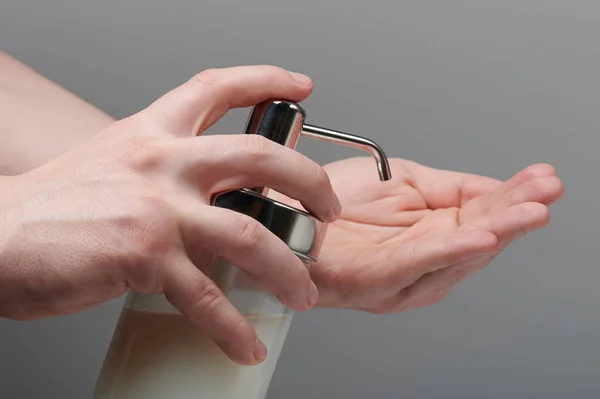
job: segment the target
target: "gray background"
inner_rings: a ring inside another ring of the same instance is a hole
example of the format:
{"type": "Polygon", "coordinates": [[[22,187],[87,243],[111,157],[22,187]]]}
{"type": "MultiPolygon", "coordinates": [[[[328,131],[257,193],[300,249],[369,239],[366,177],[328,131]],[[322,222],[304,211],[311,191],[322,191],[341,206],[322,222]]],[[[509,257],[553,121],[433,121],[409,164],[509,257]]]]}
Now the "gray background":
{"type": "MultiPolygon", "coordinates": [[[[441,0],[352,2],[340,0],[270,1],[162,1],[0,0],[0,46],[40,71],[118,118],[134,112],[204,68],[257,63],[276,64],[312,75],[317,86],[312,97],[304,104],[313,123],[368,135],[384,145],[389,155],[405,157],[437,167],[471,171],[505,179],[529,163],[549,162],[556,166],[566,185],[565,199],[554,208],[550,227],[515,244],[484,272],[463,283],[443,303],[427,309],[391,316],[375,316],[355,312],[321,310],[297,316],[270,390],[269,398],[588,398],[600,396],[600,270],[596,260],[598,215],[598,105],[600,58],[600,3],[596,0],[441,0]]],[[[122,303],[119,299],[84,314],[29,323],[0,322],[0,398],[89,398],[122,303]]],[[[357,153],[305,140],[298,149],[322,163],[357,153]]],[[[214,131],[240,133],[248,110],[232,112],[215,127],[214,131]]]]}

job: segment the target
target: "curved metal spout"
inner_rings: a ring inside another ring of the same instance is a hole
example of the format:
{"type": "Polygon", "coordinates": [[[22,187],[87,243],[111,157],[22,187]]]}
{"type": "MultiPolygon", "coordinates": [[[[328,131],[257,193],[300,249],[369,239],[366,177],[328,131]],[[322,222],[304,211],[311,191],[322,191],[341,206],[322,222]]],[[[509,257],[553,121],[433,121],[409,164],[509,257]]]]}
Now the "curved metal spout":
{"type": "MultiPolygon", "coordinates": [[[[305,124],[306,113],[300,105],[292,101],[277,99],[270,99],[254,106],[247,121],[244,133],[259,135],[289,148],[295,149],[300,135],[365,151],[371,154],[375,159],[381,181],[391,180],[391,172],[387,157],[381,147],[371,140],[356,135],[305,124]]],[[[265,187],[255,187],[250,189],[263,195],[267,195],[269,189],[265,187]]]]}
{"type": "Polygon", "coordinates": [[[304,124],[301,135],[312,138],[345,146],[361,150],[370,153],[375,159],[381,181],[391,180],[391,171],[387,157],[379,145],[372,141],[366,138],[343,132],[323,128],[306,124],[304,124]]]}

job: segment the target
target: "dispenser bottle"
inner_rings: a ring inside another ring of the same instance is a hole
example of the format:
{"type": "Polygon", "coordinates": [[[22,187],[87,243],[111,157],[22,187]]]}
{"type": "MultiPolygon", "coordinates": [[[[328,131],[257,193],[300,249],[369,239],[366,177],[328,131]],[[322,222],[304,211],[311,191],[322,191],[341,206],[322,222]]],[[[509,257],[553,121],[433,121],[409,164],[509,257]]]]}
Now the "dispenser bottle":
{"type": "MultiPolygon", "coordinates": [[[[264,399],[293,317],[293,312],[278,301],[274,295],[265,291],[240,269],[216,257],[208,268],[210,277],[227,296],[234,306],[248,319],[267,348],[268,356],[264,362],[255,366],[241,366],[229,360],[212,340],[189,321],[161,295],[141,294],[129,291],[96,385],[94,399],[264,399]]],[[[268,188],[258,187],[230,191],[216,196],[213,205],[245,214],[255,219],[288,245],[307,267],[317,260],[327,229],[327,224],[310,214],[267,197],[268,188]]],[[[295,148],[300,134],[369,151],[375,158],[381,180],[388,180],[390,176],[389,165],[381,148],[371,141],[361,137],[304,124],[306,114],[298,104],[283,100],[270,100],[253,107],[244,134],[257,134],[290,148],[295,148]]]]}

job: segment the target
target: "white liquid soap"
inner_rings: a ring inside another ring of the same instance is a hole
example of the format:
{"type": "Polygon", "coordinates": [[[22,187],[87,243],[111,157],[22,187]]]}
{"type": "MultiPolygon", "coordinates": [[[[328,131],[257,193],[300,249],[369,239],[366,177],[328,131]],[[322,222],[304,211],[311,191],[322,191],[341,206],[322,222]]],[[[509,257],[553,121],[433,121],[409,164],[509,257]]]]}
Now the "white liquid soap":
{"type": "Polygon", "coordinates": [[[291,314],[257,315],[245,315],[268,350],[267,360],[257,366],[242,366],[231,361],[211,339],[182,315],[175,313],[162,313],[125,309],[120,319],[96,387],[94,399],[259,399],[265,396],[293,317],[291,314]]]}

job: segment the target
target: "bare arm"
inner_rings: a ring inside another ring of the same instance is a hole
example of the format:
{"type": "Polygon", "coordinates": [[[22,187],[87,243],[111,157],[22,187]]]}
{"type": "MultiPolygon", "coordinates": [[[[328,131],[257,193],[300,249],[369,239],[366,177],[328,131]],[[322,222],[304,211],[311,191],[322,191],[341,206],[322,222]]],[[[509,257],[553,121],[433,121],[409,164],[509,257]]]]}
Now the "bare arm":
{"type": "Polygon", "coordinates": [[[114,121],[111,117],[75,95],[42,76],[9,55],[0,51],[0,175],[16,175],[37,167],[60,155],[109,126],[114,121]]]}

